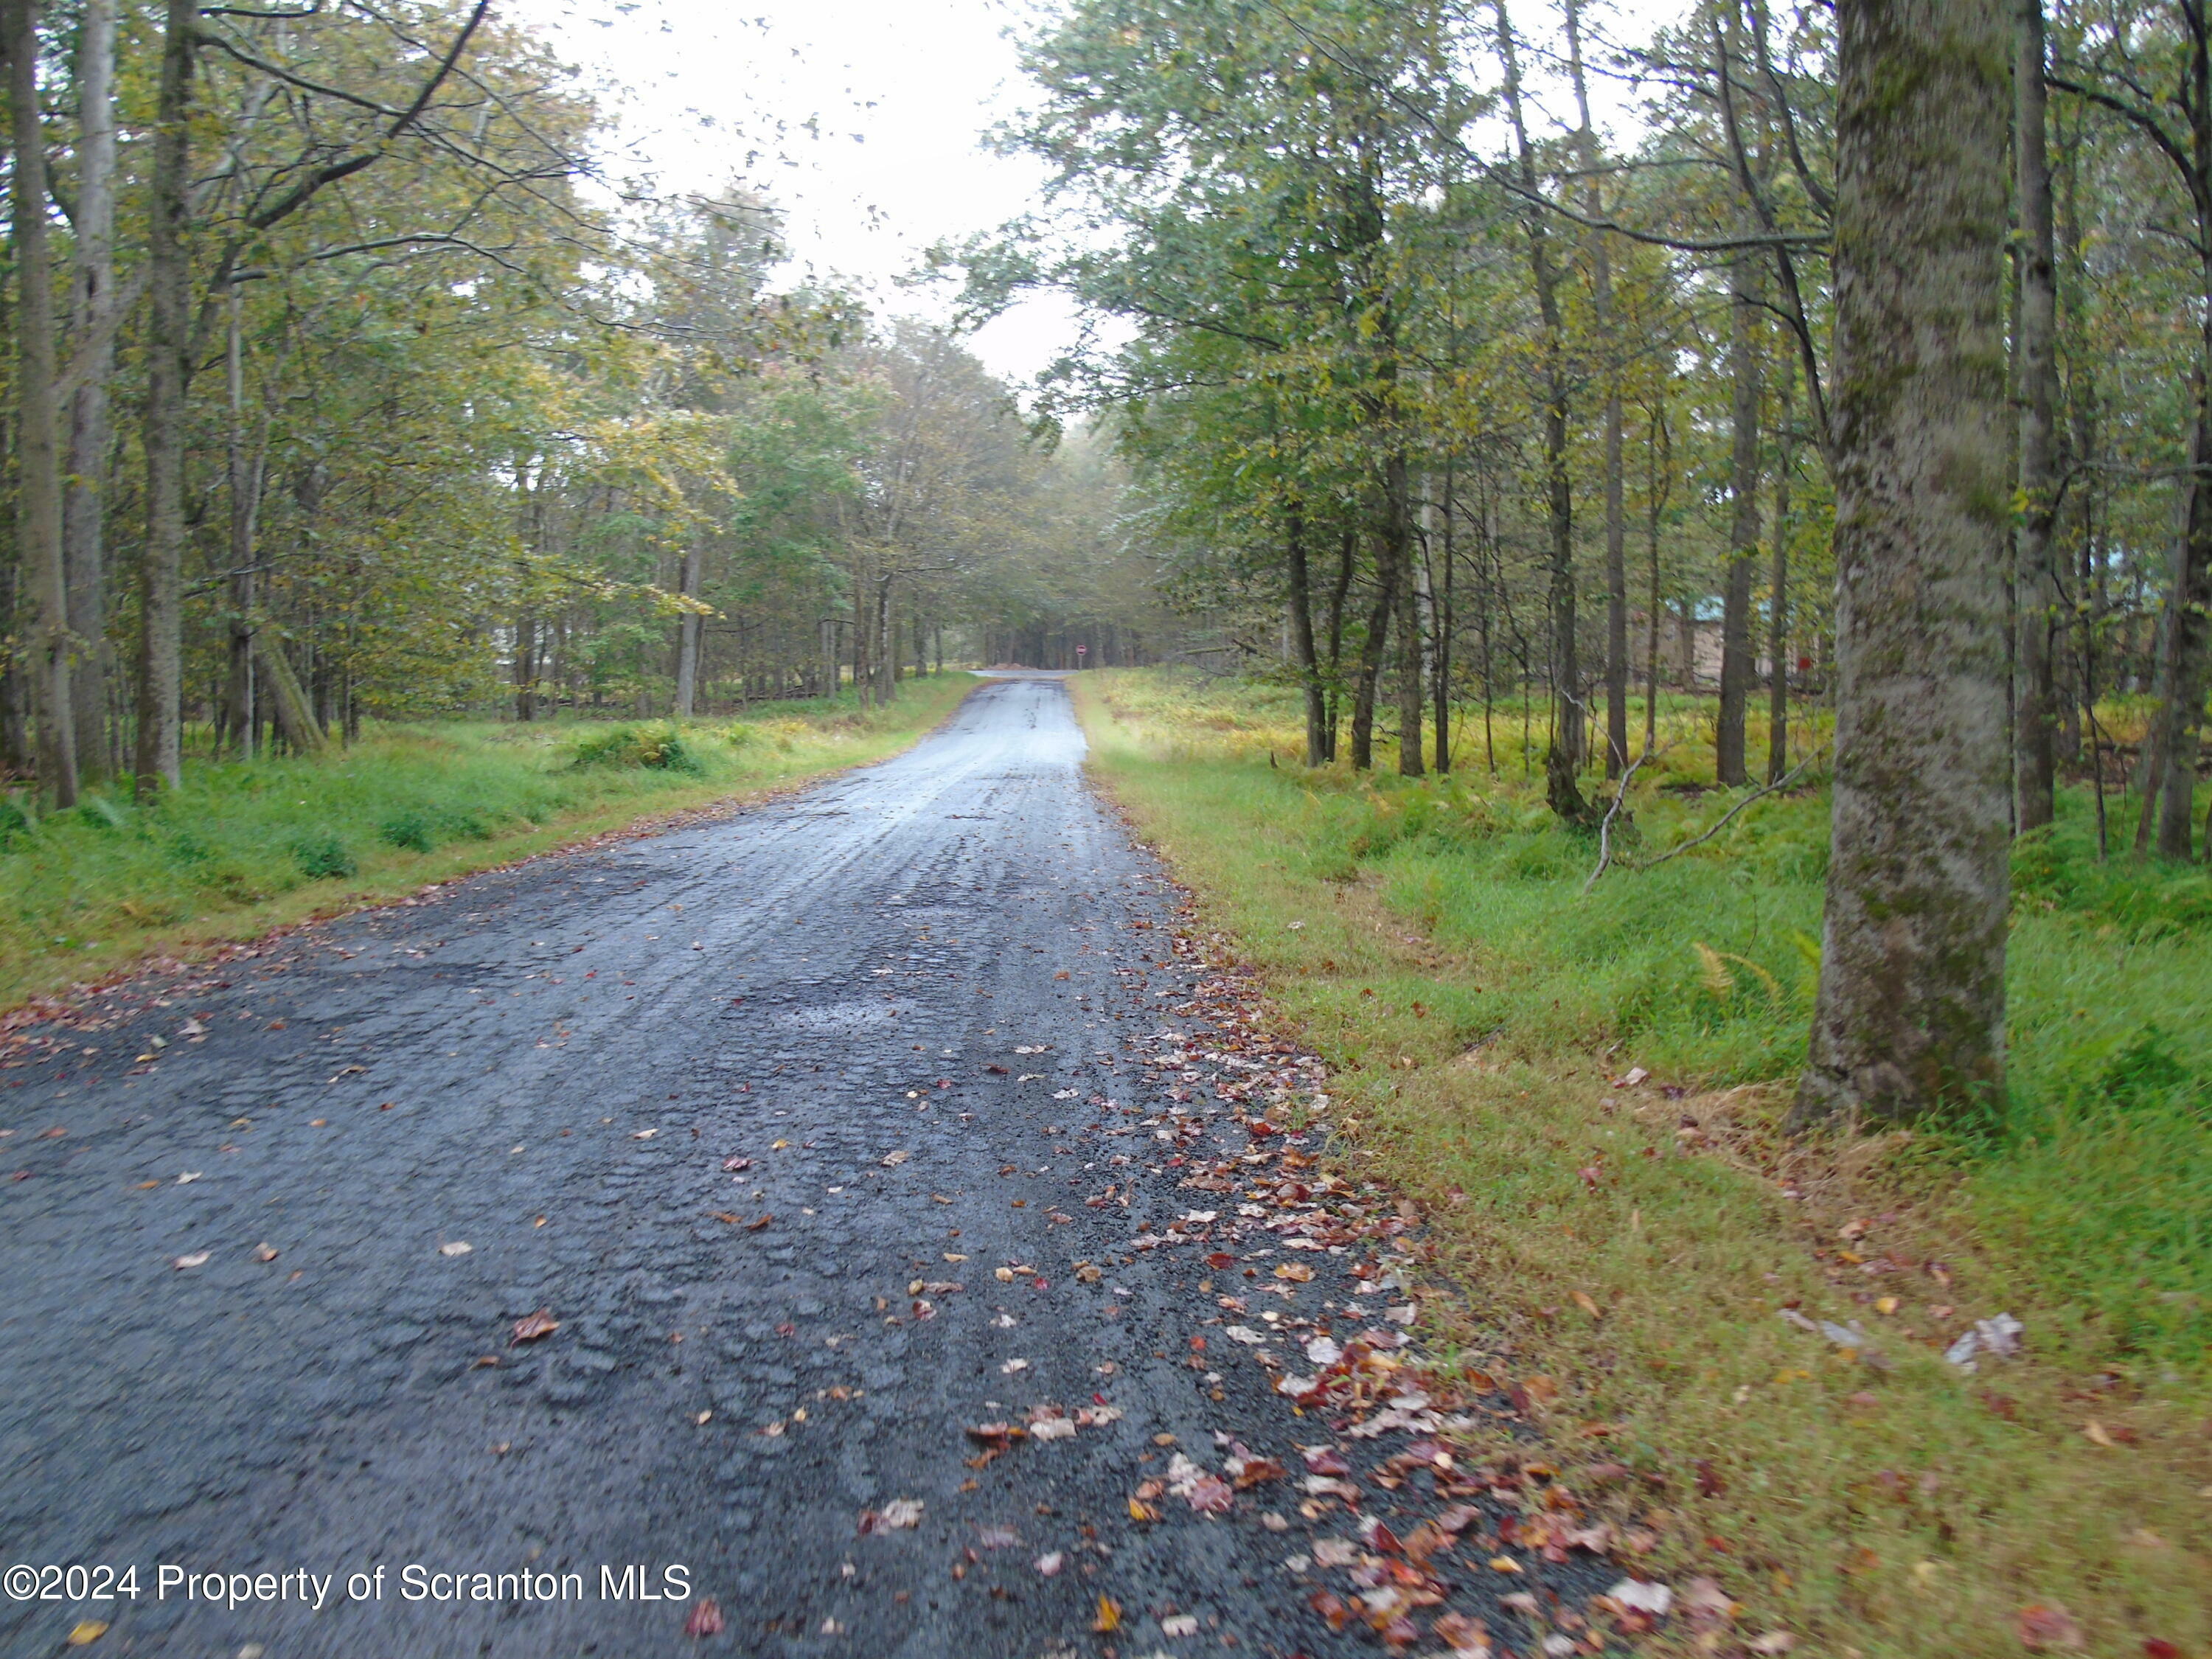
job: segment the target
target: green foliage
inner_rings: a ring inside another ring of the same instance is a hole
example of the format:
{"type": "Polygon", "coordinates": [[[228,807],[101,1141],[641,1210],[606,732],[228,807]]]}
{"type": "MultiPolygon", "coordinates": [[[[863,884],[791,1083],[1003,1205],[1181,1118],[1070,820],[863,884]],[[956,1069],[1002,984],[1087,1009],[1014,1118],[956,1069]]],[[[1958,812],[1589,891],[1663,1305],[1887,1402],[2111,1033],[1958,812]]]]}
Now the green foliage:
{"type": "Polygon", "coordinates": [[[597,767],[636,767],[699,775],[705,769],[701,758],[688,743],[684,734],[672,724],[612,727],[585,736],[576,743],[571,764],[579,769],[597,767]]]}
{"type": "Polygon", "coordinates": [[[344,840],[328,831],[317,831],[296,838],[292,844],[292,854],[301,873],[310,880],[344,878],[356,874],[360,866],[344,840]]]}
{"type": "MultiPolygon", "coordinates": [[[[1696,850],[1648,869],[1616,868],[1585,893],[1596,854],[1587,836],[1559,825],[1528,783],[1482,772],[1416,781],[1267,764],[1286,744],[1295,708],[1278,688],[1223,684],[1205,690],[1162,674],[1116,675],[1102,691],[1153,753],[1152,781],[1229,825],[1264,826],[1268,856],[1292,877],[1368,885],[1442,947],[1474,963],[1480,992],[1426,994],[1462,1044],[1510,1061],[1602,1054],[1700,1089],[1789,1080],[1802,1063],[1817,975],[1828,811],[1825,793],[1765,798],[1696,850]]],[[[1954,1127],[1963,1202],[1983,1217],[2033,1293],[2078,1303],[2090,1348],[2202,1363],[2212,1331],[2212,896],[2201,872],[2119,857],[2099,863],[2087,802],[2066,793],[2056,826],[2019,843],[2009,975],[2010,1106],[1994,1121],[1954,1127]]],[[[1710,791],[1691,797],[1638,786],[1629,852],[1646,859],[1701,834],[1738,798],[1710,791]]]]}

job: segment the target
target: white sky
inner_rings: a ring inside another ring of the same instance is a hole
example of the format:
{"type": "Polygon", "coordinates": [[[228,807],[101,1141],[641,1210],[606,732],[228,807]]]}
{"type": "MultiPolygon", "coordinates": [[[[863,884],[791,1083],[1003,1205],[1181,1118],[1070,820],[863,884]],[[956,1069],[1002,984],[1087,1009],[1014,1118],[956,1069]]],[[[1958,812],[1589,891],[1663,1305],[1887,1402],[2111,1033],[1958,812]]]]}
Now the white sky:
{"type": "MultiPolygon", "coordinates": [[[[945,317],[951,293],[899,287],[931,244],[988,230],[1024,210],[1045,174],[1034,160],[991,154],[981,136],[1026,97],[1010,31],[1033,15],[1031,0],[506,0],[505,14],[547,34],[562,56],[607,86],[624,148],[617,170],[654,177],[664,194],[714,191],[738,176],[785,209],[795,272],[842,276],[884,312],[945,317]],[[800,129],[818,117],[818,137],[800,129]]],[[[993,371],[1023,380],[1042,369],[1074,338],[1075,313],[1064,301],[1038,297],[983,328],[969,343],[993,371]]],[[[1650,15],[1677,10],[1675,0],[1620,0],[1589,6],[1591,27],[1643,38],[1650,15]]],[[[1522,34],[1549,35],[1558,26],[1554,6],[1524,0],[1515,18],[1522,34]]],[[[1622,98],[1599,88],[1601,126],[1631,118],[1622,98]]]]}

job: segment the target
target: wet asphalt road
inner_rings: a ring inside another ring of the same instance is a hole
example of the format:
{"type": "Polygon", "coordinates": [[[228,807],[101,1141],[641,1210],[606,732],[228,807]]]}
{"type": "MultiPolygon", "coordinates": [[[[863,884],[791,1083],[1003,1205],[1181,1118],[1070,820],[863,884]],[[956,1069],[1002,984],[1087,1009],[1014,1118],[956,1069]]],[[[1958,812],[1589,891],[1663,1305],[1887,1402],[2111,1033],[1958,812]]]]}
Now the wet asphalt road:
{"type": "Polygon", "coordinates": [[[1060,685],[1041,679],[991,682],[908,755],[714,823],[535,860],[295,936],[253,958],[147,989],[142,1011],[0,1076],[0,1562],[137,1567],[137,1597],[0,1601],[0,1651],[50,1655],[80,1619],[109,1620],[94,1654],[404,1656],[732,1654],[906,1656],[1373,1652],[1372,1638],[1323,1629],[1282,1561],[1302,1540],[1265,1525],[1266,1492],[1216,1519],[1167,1498],[1158,1525],[1132,1527],[1128,1495],[1177,1448],[1218,1468],[1226,1430],[1296,1469],[1300,1426],[1246,1352],[1224,1351],[1195,1250],[1129,1249],[1191,1205],[1146,1120],[1177,1089],[1193,1151],[1243,1152],[1244,1130],[1191,1086],[1140,1062],[1197,1032],[1191,964],[1167,949],[1177,895],[1082,783],[1082,741],[1060,685]],[[969,1425],[1024,1419],[1039,1402],[1119,1407],[1123,1416],[972,1468],[969,1425]],[[158,1589],[161,1567],[322,1577],[235,1607],[158,1589]],[[409,1565],[423,1573],[550,1574],[494,1601],[409,1597],[409,1565]],[[725,1628],[702,1643],[682,1630],[697,1596],[718,1602],[725,1628]],[[860,1515],[919,1501],[919,1524],[864,1534],[860,1515]],[[1092,1632],[1102,1593],[1125,1608],[1120,1632],[1092,1632]],[[514,1327],[542,1310],[559,1328],[520,1343],[514,1327]],[[1213,1357],[1192,1361],[1201,1316],[1213,1316],[1213,1357]]]}

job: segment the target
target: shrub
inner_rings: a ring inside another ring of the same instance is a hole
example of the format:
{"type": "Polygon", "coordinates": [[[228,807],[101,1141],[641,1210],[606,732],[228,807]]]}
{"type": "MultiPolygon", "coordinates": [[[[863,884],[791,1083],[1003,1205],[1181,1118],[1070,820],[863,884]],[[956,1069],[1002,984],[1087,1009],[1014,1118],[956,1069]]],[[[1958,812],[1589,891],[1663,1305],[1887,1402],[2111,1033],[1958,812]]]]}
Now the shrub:
{"type": "Polygon", "coordinates": [[[432,822],[427,814],[415,809],[407,809],[387,817],[378,827],[378,836],[383,842],[394,848],[424,854],[434,850],[435,841],[432,822]]]}
{"type": "Polygon", "coordinates": [[[580,738],[573,752],[572,766],[580,769],[606,766],[634,767],[692,773],[703,769],[699,757],[689,747],[683,734],[672,725],[642,726],[620,726],[580,738]]]}
{"type": "Polygon", "coordinates": [[[297,837],[293,844],[294,859],[303,874],[310,879],[349,877],[356,873],[358,865],[344,841],[334,834],[323,830],[297,837]]]}

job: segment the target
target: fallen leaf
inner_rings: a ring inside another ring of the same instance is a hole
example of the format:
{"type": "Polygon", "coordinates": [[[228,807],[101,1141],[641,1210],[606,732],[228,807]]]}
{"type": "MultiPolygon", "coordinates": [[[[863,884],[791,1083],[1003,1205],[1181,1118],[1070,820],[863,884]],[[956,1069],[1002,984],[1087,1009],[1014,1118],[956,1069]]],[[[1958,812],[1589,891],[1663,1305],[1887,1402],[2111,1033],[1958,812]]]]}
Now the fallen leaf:
{"type": "Polygon", "coordinates": [[[1795,1649],[1797,1638],[1790,1632],[1777,1631],[1762,1633],[1748,1644],[1748,1651],[1754,1655],[1765,1656],[1786,1655],[1795,1649]]]}
{"type": "Polygon", "coordinates": [[[1091,1627],[1093,1633],[1109,1634],[1118,1630],[1121,1625],[1122,1610],[1120,1603],[1102,1594],[1097,1600],[1095,1616],[1091,1627]]]}
{"type": "Polygon", "coordinates": [[[1196,1512],[1206,1514],[1226,1514],[1234,1507],[1234,1492],[1230,1484],[1214,1474],[1208,1474],[1199,1477],[1186,1495],[1190,1507],[1196,1512]]]}
{"type": "Polygon", "coordinates": [[[1001,1373],[1005,1375],[1012,1375],[1028,1369],[1030,1363],[1026,1358],[1014,1358],[1007,1360],[1000,1367],[1001,1373]]]}
{"type": "Polygon", "coordinates": [[[658,1133],[657,1128],[650,1128],[633,1133],[630,1138],[638,1140],[648,1139],[654,1137],[658,1133]]]}
{"type": "Polygon", "coordinates": [[[1033,1564],[1034,1569],[1041,1577],[1050,1577],[1057,1576],[1064,1564],[1064,1554],[1060,1552],[1052,1552],[1037,1557],[1033,1564]]]}
{"type": "Polygon", "coordinates": [[[744,1224],[746,1230],[757,1231],[763,1229],[771,1223],[774,1218],[772,1213],[765,1213],[754,1220],[744,1224]]]}
{"type": "Polygon", "coordinates": [[[1591,1318],[1595,1319],[1601,1317],[1600,1309],[1593,1298],[1580,1290],[1571,1291],[1571,1297],[1577,1306],[1591,1318]]]}
{"type": "Polygon", "coordinates": [[[451,1241],[441,1244],[438,1248],[438,1253],[447,1257],[457,1257],[471,1253],[473,1247],[470,1243],[464,1241],[451,1241]]]}
{"type": "Polygon", "coordinates": [[[203,1251],[174,1258],[173,1265],[176,1269],[184,1270],[196,1268],[206,1263],[210,1258],[211,1252],[203,1251]]]}
{"type": "Polygon", "coordinates": [[[924,1511],[925,1502],[916,1499],[897,1499],[885,1504],[880,1510],[866,1510],[860,1512],[857,1528],[862,1535],[916,1528],[924,1511]]]}
{"type": "Polygon", "coordinates": [[[700,1597],[692,1606],[684,1628],[684,1634],[696,1639],[721,1633],[726,1627],[724,1617],[717,1601],[711,1597],[700,1597]]]}
{"type": "Polygon", "coordinates": [[[1274,1271],[1274,1276],[1280,1279],[1302,1283],[1311,1281],[1314,1276],[1312,1269],[1303,1263],[1285,1263],[1277,1266],[1274,1271]]]}
{"type": "Polygon", "coordinates": [[[902,1150],[893,1152],[884,1156],[880,1161],[882,1166],[887,1168],[896,1168],[907,1162],[911,1155],[910,1152],[902,1150]]]}
{"type": "Polygon", "coordinates": [[[184,1171],[177,1176],[177,1184],[187,1184],[199,1181],[204,1177],[201,1171],[184,1171]]]}
{"type": "Polygon", "coordinates": [[[2034,1603],[2021,1609],[2015,1618],[2015,1632],[2021,1644],[2032,1651],[2042,1651],[2057,1648],[2078,1648],[2082,1644],[2080,1627],[2063,1604],[2055,1601],[2048,1603],[2034,1603]]]}
{"type": "Polygon", "coordinates": [[[265,1263],[273,1261],[278,1258],[279,1253],[276,1249],[266,1242],[263,1242],[251,1253],[252,1259],[258,1262],[265,1263]]]}
{"type": "Polygon", "coordinates": [[[560,1323],[550,1316],[550,1309],[542,1309],[518,1321],[514,1325],[511,1346],[540,1340],[553,1334],[560,1328],[560,1323]]]}
{"type": "Polygon", "coordinates": [[[1614,1584],[1607,1593],[1609,1598],[1624,1609],[1647,1613],[1656,1618],[1666,1616],[1673,1606],[1673,1592],[1668,1586],[1656,1583],[1625,1578],[1614,1584]]]}
{"type": "Polygon", "coordinates": [[[109,1629],[107,1621],[88,1620],[80,1622],[70,1630],[66,1638],[66,1645],[72,1647],[82,1647],[94,1642],[109,1629]]]}
{"type": "Polygon", "coordinates": [[[750,1157],[733,1156],[726,1159],[721,1167],[726,1172],[735,1172],[745,1170],[752,1167],[753,1161],[750,1157]]]}
{"type": "Polygon", "coordinates": [[[1164,1635],[1173,1639],[1196,1635],[1198,1628],[1198,1620],[1194,1614],[1176,1614],[1162,1618],[1161,1629],[1164,1635]]]}

